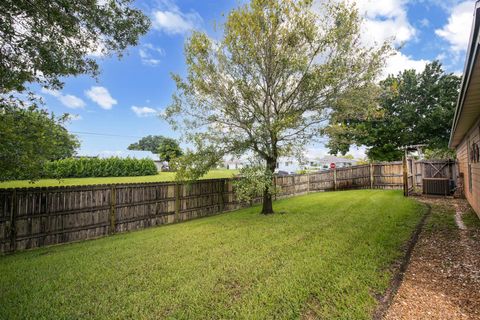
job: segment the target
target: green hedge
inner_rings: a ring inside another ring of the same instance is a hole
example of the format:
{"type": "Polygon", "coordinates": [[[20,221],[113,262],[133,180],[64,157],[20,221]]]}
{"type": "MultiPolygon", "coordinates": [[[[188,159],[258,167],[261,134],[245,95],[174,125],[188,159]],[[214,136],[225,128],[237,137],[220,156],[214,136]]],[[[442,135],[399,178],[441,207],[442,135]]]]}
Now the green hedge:
{"type": "Polygon", "coordinates": [[[71,158],[54,161],[46,163],[43,174],[44,178],[53,178],[57,179],[62,178],[102,177],[138,176],[155,175],[158,173],[157,169],[153,160],[147,159],[138,159],[113,157],[111,158],[71,158]]]}

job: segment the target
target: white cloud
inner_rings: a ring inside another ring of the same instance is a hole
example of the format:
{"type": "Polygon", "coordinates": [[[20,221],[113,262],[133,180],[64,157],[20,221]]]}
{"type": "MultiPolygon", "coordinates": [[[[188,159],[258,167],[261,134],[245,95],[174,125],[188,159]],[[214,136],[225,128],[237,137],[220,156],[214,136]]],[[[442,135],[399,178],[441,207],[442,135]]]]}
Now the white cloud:
{"type": "Polygon", "coordinates": [[[421,26],[424,27],[428,27],[430,25],[430,21],[426,18],[424,18],[419,21],[421,26]]]}
{"type": "Polygon", "coordinates": [[[46,88],[41,88],[41,92],[45,94],[47,94],[58,98],[60,95],[61,97],[61,95],[60,91],[56,90],[54,90],[46,88]]]}
{"type": "Polygon", "coordinates": [[[131,108],[134,113],[139,117],[147,117],[157,115],[160,113],[159,111],[149,107],[144,107],[132,106],[131,108]]]}
{"type": "Polygon", "coordinates": [[[305,157],[309,159],[321,158],[329,154],[329,150],[322,144],[316,144],[318,145],[311,146],[305,149],[304,154],[305,157]]]}
{"type": "Polygon", "coordinates": [[[85,91],[85,93],[90,99],[96,103],[102,108],[108,110],[112,109],[113,105],[117,105],[117,100],[116,100],[111,96],[109,92],[105,87],[97,86],[92,86],[89,90],[85,91]]]}
{"type": "Polygon", "coordinates": [[[445,60],[446,56],[447,55],[443,52],[439,54],[435,57],[435,60],[439,60],[441,61],[445,60]]]}
{"type": "Polygon", "coordinates": [[[143,64],[153,66],[157,66],[161,62],[160,58],[164,56],[165,56],[165,52],[162,48],[154,46],[154,45],[150,43],[145,43],[139,50],[139,55],[143,64]]]}
{"type": "Polygon", "coordinates": [[[352,156],[356,159],[362,159],[366,158],[366,154],[367,148],[364,146],[356,147],[358,146],[351,146],[348,153],[349,154],[354,155],[352,156]]]}
{"type": "Polygon", "coordinates": [[[447,24],[443,26],[443,28],[435,30],[435,33],[449,43],[450,49],[458,53],[467,49],[473,16],[474,3],[471,1],[465,1],[455,6],[450,13],[447,24]]]}
{"type": "Polygon", "coordinates": [[[59,97],[60,102],[66,106],[73,109],[82,108],[86,105],[85,104],[83,100],[73,95],[67,94],[68,95],[63,95],[59,97]]]}
{"type": "Polygon", "coordinates": [[[80,115],[76,114],[69,114],[68,117],[69,120],[74,121],[82,120],[84,118],[80,115]]]}
{"type": "Polygon", "coordinates": [[[398,72],[408,69],[413,69],[421,73],[424,69],[426,64],[430,62],[429,60],[417,60],[413,59],[409,56],[397,51],[396,54],[388,58],[382,76],[384,78],[390,74],[397,75],[398,72]]]}
{"type": "MultiPolygon", "coordinates": [[[[316,159],[325,157],[330,155],[329,150],[330,149],[326,148],[323,144],[316,144],[318,145],[313,145],[305,149],[304,156],[309,159],[316,159]]],[[[353,145],[353,147],[352,145],[347,153],[353,155],[355,159],[362,159],[366,157],[366,147],[364,146],[360,146],[360,147],[353,145]]]]}
{"type": "Polygon", "coordinates": [[[451,8],[455,6],[459,3],[463,1],[460,0],[417,0],[418,2],[419,3],[423,5],[428,9],[429,9],[431,5],[437,6],[444,10],[451,10],[451,8]]]}
{"type": "Polygon", "coordinates": [[[392,41],[394,44],[399,45],[414,38],[416,34],[416,29],[409,23],[407,15],[406,0],[349,0],[355,3],[360,13],[366,17],[362,29],[362,40],[367,44],[371,45],[375,43],[380,44],[386,41],[392,41]]]}
{"type": "Polygon", "coordinates": [[[152,23],[154,29],[164,32],[171,35],[178,34],[184,34],[194,29],[197,29],[202,24],[203,20],[199,14],[195,11],[191,11],[187,13],[182,12],[173,2],[169,1],[164,1],[162,2],[164,9],[162,10],[157,10],[153,12],[152,23]]]}
{"type": "Polygon", "coordinates": [[[106,6],[104,5],[108,4],[108,0],[97,0],[97,5],[100,6],[106,6]]]}
{"type": "Polygon", "coordinates": [[[161,60],[160,59],[156,59],[152,57],[151,56],[147,51],[143,49],[139,49],[139,55],[143,64],[148,65],[155,66],[159,64],[160,64],[161,60]]]}
{"type": "Polygon", "coordinates": [[[105,57],[107,50],[106,46],[103,42],[99,41],[96,43],[94,43],[90,44],[87,54],[89,57],[96,58],[100,58],[105,57]]]}
{"type": "Polygon", "coordinates": [[[44,88],[42,88],[41,91],[42,93],[50,95],[56,98],[65,106],[72,109],[78,109],[83,108],[85,107],[85,103],[82,99],[70,94],[65,95],[60,92],[61,91],[44,88]]]}

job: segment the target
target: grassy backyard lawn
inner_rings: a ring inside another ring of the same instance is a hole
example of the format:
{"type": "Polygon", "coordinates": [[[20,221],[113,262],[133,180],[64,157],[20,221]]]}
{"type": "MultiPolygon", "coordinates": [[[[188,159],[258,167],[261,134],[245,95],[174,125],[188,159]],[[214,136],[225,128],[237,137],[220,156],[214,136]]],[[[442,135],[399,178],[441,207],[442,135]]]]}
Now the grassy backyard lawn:
{"type": "MultiPolygon", "coordinates": [[[[33,183],[28,180],[21,180],[0,182],[0,189],[5,188],[43,187],[60,186],[85,185],[121,183],[134,183],[157,182],[173,181],[175,178],[175,172],[159,172],[158,175],[129,177],[109,177],[87,178],[68,178],[60,180],[54,179],[43,179],[36,181],[33,183]]],[[[229,178],[239,173],[238,170],[212,170],[202,177],[204,179],[229,178]]]]}
{"type": "Polygon", "coordinates": [[[256,207],[207,218],[84,242],[39,249],[0,257],[0,319],[229,319],[293,319],[297,318],[346,319],[369,319],[376,305],[375,295],[384,292],[390,278],[389,265],[401,255],[401,246],[405,243],[424,211],[424,207],[413,200],[404,198],[401,191],[361,190],[311,194],[275,202],[275,210],[284,213],[262,217],[256,207]]]}

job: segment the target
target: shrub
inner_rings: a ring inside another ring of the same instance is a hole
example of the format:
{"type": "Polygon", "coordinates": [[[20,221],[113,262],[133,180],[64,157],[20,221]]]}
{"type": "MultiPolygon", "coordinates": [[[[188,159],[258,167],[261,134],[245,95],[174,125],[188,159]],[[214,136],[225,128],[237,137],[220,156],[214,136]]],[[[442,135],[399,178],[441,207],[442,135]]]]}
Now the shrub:
{"type": "Polygon", "coordinates": [[[43,176],[45,178],[72,178],[95,177],[108,177],[131,176],[155,175],[158,173],[154,161],[149,159],[138,159],[113,157],[104,159],[96,158],[70,158],[49,162],[45,166],[43,176]]]}

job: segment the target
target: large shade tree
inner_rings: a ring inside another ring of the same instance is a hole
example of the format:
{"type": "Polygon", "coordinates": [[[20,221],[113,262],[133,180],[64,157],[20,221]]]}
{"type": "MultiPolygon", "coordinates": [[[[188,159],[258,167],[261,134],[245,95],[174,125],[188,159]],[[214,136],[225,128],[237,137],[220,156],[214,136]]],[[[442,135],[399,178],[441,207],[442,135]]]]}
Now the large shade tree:
{"type": "Polygon", "coordinates": [[[50,89],[61,89],[63,85],[62,77],[85,74],[95,76],[100,73],[96,58],[100,55],[116,55],[120,57],[128,46],[138,44],[139,37],[149,29],[150,21],[141,11],[132,6],[132,0],[80,0],[76,1],[56,0],[2,0],[0,4],[0,120],[0,180],[22,177],[35,178],[40,176],[42,167],[45,161],[71,156],[79,142],[67,132],[64,125],[67,115],[56,117],[39,108],[42,102],[35,95],[31,88],[31,84],[37,84],[50,89]]]}
{"type": "MultiPolygon", "coordinates": [[[[346,4],[335,1],[324,3],[315,12],[312,1],[272,0],[252,0],[251,2],[230,12],[223,27],[223,36],[218,42],[211,39],[203,32],[194,32],[185,45],[187,72],[186,79],[174,74],[177,87],[172,103],[166,111],[166,117],[174,127],[183,130],[185,138],[195,147],[180,162],[179,175],[182,179],[199,177],[212,167],[226,154],[233,155],[251,154],[263,161],[265,176],[273,175],[278,157],[299,154],[307,144],[321,135],[328,120],[349,117],[365,117],[375,104],[376,89],[374,82],[383,64],[387,45],[373,48],[363,46],[360,40],[361,19],[356,9],[346,4]]],[[[263,214],[272,213],[272,187],[266,185],[263,191],[263,214]]]]}
{"type": "Polygon", "coordinates": [[[54,0],[2,0],[0,4],[0,94],[6,94],[13,91],[22,92],[26,90],[29,83],[37,83],[53,89],[60,89],[62,85],[61,77],[65,76],[87,74],[95,76],[100,72],[94,56],[115,54],[120,56],[128,46],[137,44],[140,36],[148,30],[150,21],[142,12],[131,5],[132,0],[80,0],[76,1],[54,0]]]}
{"type": "Polygon", "coordinates": [[[403,153],[402,148],[409,145],[424,145],[427,150],[427,155],[436,156],[448,156],[447,148],[460,84],[460,77],[444,71],[441,64],[437,61],[427,64],[422,73],[414,70],[406,70],[396,75],[391,75],[379,83],[382,91],[377,112],[365,119],[347,118],[332,124],[328,130],[330,135],[329,146],[332,153],[344,153],[348,151],[351,144],[364,145],[368,147],[367,154],[370,160],[386,161],[401,160],[403,153]]]}

